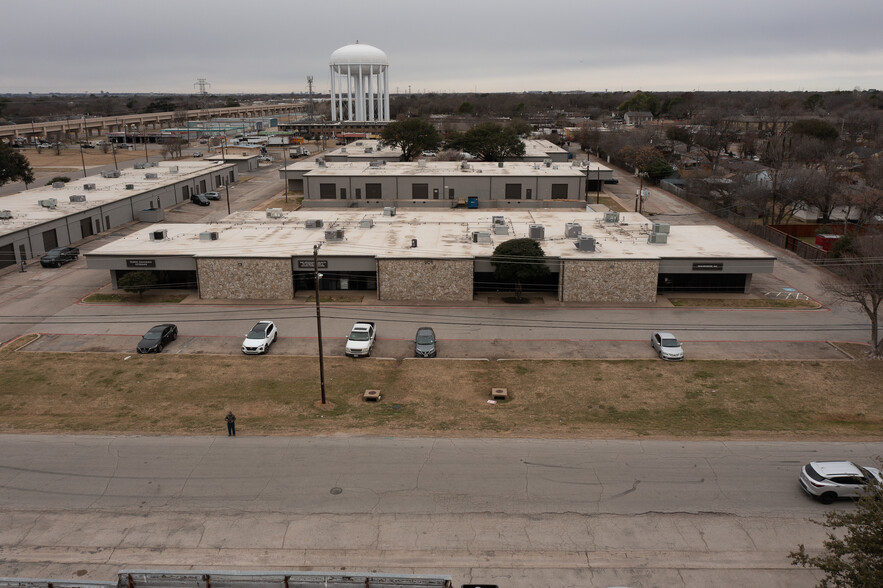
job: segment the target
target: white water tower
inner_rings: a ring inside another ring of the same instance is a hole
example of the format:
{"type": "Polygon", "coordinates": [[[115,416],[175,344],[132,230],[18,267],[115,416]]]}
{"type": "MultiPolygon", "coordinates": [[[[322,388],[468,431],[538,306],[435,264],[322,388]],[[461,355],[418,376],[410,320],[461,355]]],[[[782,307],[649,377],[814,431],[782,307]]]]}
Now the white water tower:
{"type": "Polygon", "coordinates": [[[332,53],[330,60],[331,84],[331,117],[333,121],[354,121],[358,122],[381,121],[389,121],[389,88],[387,55],[381,50],[370,45],[357,43],[342,47],[332,53]]]}

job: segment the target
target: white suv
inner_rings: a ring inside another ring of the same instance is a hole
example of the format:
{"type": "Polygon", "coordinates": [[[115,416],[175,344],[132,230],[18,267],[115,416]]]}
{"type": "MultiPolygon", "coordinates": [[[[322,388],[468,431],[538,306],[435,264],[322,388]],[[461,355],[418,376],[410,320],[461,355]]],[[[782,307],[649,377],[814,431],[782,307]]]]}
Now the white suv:
{"type": "Polygon", "coordinates": [[[875,468],[858,466],[848,461],[829,461],[825,462],[812,462],[806,465],[801,469],[799,480],[802,489],[809,495],[819,499],[824,504],[830,504],[839,498],[856,498],[861,496],[872,482],[883,483],[881,476],[881,471],[875,468]]]}
{"type": "Polygon", "coordinates": [[[248,354],[263,354],[267,352],[271,344],[277,340],[278,333],[273,321],[263,320],[257,323],[247,334],[241,348],[243,353],[248,354]]]}

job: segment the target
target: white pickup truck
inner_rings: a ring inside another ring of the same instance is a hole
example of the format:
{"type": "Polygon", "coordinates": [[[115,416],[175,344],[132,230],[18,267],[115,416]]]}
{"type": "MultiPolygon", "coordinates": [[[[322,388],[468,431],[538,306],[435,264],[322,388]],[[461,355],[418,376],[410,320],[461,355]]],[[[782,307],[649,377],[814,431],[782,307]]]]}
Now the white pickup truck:
{"type": "Polygon", "coordinates": [[[347,341],[345,349],[345,354],[350,357],[369,356],[376,338],[376,330],[374,322],[366,321],[358,321],[352,328],[347,341]]]}

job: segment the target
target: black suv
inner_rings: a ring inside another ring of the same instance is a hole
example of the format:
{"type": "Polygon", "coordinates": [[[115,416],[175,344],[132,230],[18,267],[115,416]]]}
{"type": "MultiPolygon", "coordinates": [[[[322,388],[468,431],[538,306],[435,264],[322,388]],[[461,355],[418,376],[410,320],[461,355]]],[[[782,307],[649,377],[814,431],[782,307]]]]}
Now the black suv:
{"type": "Polygon", "coordinates": [[[60,247],[49,250],[43,257],[42,255],[40,262],[43,267],[59,267],[64,264],[78,259],[79,249],[70,247],[60,247]]]}
{"type": "Polygon", "coordinates": [[[190,201],[195,204],[203,206],[209,206],[210,202],[208,198],[203,194],[194,194],[190,196],[190,201]]]}

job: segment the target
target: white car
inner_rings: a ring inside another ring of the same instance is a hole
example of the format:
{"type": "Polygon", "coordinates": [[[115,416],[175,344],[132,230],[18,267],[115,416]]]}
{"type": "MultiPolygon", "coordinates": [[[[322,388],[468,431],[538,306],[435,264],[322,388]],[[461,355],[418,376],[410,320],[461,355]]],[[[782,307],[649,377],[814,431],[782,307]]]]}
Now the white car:
{"type": "Polygon", "coordinates": [[[684,352],[682,346],[674,335],[668,332],[654,332],[651,337],[651,345],[657,352],[660,358],[664,360],[679,361],[684,358],[684,352]]]}
{"type": "Polygon", "coordinates": [[[858,498],[867,490],[869,484],[874,480],[878,483],[883,483],[883,478],[879,469],[859,466],[848,461],[827,461],[825,462],[812,462],[804,466],[801,470],[799,481],[802,489],[811,496],[818,499],[824,504],[830,504],[839,498],[858,498]]]}
{"type": "Polygon", "coordinates": [[[243,353],[248,354],[265,354],[269,349],[271,344],[275,342],[278,336],[277,330],[273,322],[268,320],[261,320],[247,333],[241,348],[243,353]]]}

